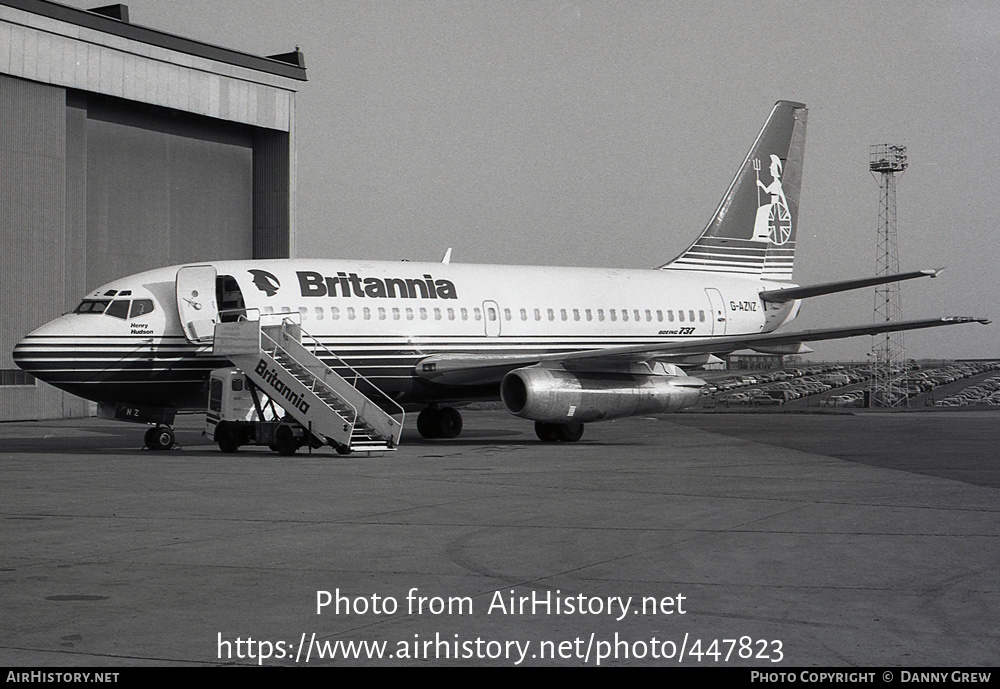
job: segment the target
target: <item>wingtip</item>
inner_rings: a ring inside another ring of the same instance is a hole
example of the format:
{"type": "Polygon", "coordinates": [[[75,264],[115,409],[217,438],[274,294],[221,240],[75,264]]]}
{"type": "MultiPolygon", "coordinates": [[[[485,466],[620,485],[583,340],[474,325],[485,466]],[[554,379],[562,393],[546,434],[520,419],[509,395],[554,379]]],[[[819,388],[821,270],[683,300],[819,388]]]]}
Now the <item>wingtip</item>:
{"type": "Polygon", "coordinates": [[[977,317],[957,316],[952,316],[950,317],[945,317],[941,319],[942,321],[954,324],[973,323],[979,323],[984,325],[988,325],[992,323],[991,319],[977,317]]]}

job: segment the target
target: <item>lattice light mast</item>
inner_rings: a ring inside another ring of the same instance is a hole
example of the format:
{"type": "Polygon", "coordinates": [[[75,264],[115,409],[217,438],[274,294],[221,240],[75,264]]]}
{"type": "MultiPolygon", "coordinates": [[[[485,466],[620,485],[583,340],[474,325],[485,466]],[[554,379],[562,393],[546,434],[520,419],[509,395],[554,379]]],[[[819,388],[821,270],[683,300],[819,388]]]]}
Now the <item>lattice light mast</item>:
{"type": "MultiPolygon", "coordinates": [[[[881,276],[899,273],[896,216],[896,179],[907,167],[906,147],[887,144],[877,144],[870,147],[870,171],[880,188],[880,199],[876,261],[876,274],[881,276]]],[[[894,332],[873,336],[872,347],[872,371],[870,387],[871,405],[883,407],[908,406],[908,396],[898,392],[905,387],[905,356],[902,332],[894,332]]],[[[901,320],[900,288],[898,281],[876,286],[874,304],[874,323],[880,323],[901,320]]]]}

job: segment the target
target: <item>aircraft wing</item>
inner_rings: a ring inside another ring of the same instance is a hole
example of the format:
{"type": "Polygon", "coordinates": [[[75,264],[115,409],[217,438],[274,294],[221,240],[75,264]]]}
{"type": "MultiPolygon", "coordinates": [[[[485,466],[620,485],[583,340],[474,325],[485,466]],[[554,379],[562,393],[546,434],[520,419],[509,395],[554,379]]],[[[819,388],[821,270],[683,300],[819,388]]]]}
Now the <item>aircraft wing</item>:
{"type": "Polygon", "coordinates": [[[416,364],[416,374],[427,380],[444,384],[465,385],[498,382],[509,370],[541,363],[566,363],[573,367],[658,359],[680,359],[718,353],[726,353],[742,349],[772,349],[795,346],[805,342],[838,339],[891,332],[973,323],[989,324],[990,320],[974,317],[943,317],[931,319],[892,322],[800,331],[763,333],[687,339],[679,341],[622,346],[548,354],[505,355],[460,353],[430,355],[416,364]]]}

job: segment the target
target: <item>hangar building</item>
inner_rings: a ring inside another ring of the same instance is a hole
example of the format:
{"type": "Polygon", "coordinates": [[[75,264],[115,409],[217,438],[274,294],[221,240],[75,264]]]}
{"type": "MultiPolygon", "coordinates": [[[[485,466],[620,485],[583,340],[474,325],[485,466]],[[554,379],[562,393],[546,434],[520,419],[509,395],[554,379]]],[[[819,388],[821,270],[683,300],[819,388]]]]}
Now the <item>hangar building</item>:
{"type": "Polygon", "coordinates": [[[125,4],[83,10],[44,0],[0,0],[0,421],[78,416],[90,414],[91,404],[35,380],[15,366],[10,353],[23,334],[74,308],[84,294],[115,278],[164,265],[218,259],[289,257],[292,250],[295,160],[294,96],[307,77],[300,51],[268,57],[253,56],[132,24],[125,4]]]}

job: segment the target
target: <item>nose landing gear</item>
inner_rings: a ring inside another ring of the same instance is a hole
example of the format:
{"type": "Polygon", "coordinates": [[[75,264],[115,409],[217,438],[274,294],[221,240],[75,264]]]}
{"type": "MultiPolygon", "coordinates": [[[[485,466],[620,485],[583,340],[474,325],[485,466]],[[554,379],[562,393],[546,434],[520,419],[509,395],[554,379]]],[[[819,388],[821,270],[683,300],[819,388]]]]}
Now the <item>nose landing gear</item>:
{"type": "Polygon", "coordinates": [[[148,429],[145,435],[145,448],[152,450],[169,450],[173,448],[175,444],[175,435],[173,429],[168,426],[162,425],[148,429]]]}

